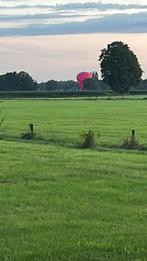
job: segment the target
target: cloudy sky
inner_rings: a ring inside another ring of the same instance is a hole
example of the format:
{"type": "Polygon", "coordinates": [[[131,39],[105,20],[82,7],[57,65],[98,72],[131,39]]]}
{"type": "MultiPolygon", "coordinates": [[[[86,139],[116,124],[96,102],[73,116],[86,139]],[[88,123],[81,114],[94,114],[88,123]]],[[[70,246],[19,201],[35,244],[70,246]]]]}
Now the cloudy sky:
{"type": "Polygon", "coordinates": [[[37,81],[44,81],[50,79],[64,80],[69,79],[74,79],[77,72],[85,70],[88,71],[99,70],[98,61],[98,57],[102,48],[112,41],[120,40],[128,43],[131,49],[135,52],[144,71],[144,78],[147,77],[147,56],[146,52],[147,40],[147,0],[115,0],[111,1],[107,0],[99,1],[90,0],[84,1],[68,1],[64,0],[60,1],[38,0],[0,0],[0,57],[1,61],[0,68],[0,74],[10,71],[18,71],[23,70],[28,71],[37,81]]]}

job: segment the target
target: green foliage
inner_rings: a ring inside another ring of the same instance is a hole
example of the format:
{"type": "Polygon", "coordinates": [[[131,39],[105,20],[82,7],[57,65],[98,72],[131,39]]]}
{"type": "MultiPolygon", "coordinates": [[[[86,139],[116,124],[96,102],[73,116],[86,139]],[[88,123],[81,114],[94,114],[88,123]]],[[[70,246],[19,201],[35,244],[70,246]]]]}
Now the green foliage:
{"type": "Polygon", "coordinates": [[[96,90],[97,88],[96,81],[93,79],[88,79],[90,78],[86,79],[85,78],[84,85],[84,90],[96,90]]]}
{"type": "Polygon", "coordinates": [[[30,122],[28,126],[29,130],[27,132],[23,133],[21,137],[23,138],[21,139],[31,140],[35,138],[36,137],[36,133],[35,135],[33,128],[33,124],[30,122]]]}
{"type": "MultiPolygon", "coordinates": [[[[47,97],[58,96],[71,96],[75,95],[80,96],[82,92],[80,92],[78,83],[77,82],[72,80],[62,81],[48,80],[50,81],[39,83],[35,82],[31,76],[27,73],[22,71],[20,72],[13,72],[7,73],[3,75],[0,75],[0,97],[13,98],[13,97],[17,98],[22,97],[44,97],[47,93],[51,92],[51,94],[47,97]],[[14,92],[16,93],[11,93],[14,92]],[[64,94],[59,94],[62,93],[64,94]]],[[[110,85],[109,87],[108,82],[104,81],[98,79],[98,74],[97,72],[93,72],[93,78],[91,79],[86,79],[84,85],[84,90],[87,91],[92,91],[99,92],[97,96],[101,95],[105,95],[105,93],[102,93],[110,90],[110,85]]],[[[146,88],[146,80],[143,80],[137,87],[137,89],[141,89],[145,90],[146,88]]],[[[133,85],[131,87],[134,91],[136,88],[136,86],[133,86],[134,82],[129,83],[133,85]]],[[[121,85],[119,81],[118,80],[119,85],[121,85]]],[[[137,80],[136,84],[139,83],[137,80]]]]}
{"type": "Polygon", "coordinates": [[[29,74],[25,72],[22,71],[18,73],[17,72],[13,72],[7,73],[3,75],[0,75],[0,91],[28,91],[35,90],[37,89],[37,85],[29,74]]]}
{"type": "MultiPolygon", "coordinates": [[[[137,87],[137,90],[147,91],[147,79],[143,80],[142,80],[137,87]]],[[[134,86],[130,89],[135,90],[136,90],[136,86],[134,86]]]]}
{"type": "Polygon", "coordinates": [[[103,81],[109,85],[112,89],[114,91],[119,94],[123,94],[128,92],[131,86],[137,86],[141,80],[142,72],[140,65],[136,56],[130,49],[127,44],[125,44],[122,42],[113,42],[110,44],[108,44],[107,48],[103,49],[99,58],[101,69],[102,77],[103,81]]]}
{"type": "Polygon", "coordinates": [[[92,97],[96,96],[100,97],[103,96],[107,96],[109,91],[105,90],[86,91],[82,92],[78,90],[79,91],[61,91],[57,90],[59,91],[0,91],[0,98],[12,99],[17,98],[62,98],[79,97],[92,97]]]}
{"type": "Polygon", "coordinates": [[[31,140],[35,138],[36,136],[37,135],[33,132],[28,132],[30,131],[23,133],[21,136],[22,139],[31,140]]]}
{"type": "Polygon", "coordinates": [[[48,91],[55,91],[53,92],[60,91],[58,92],[64,91],[62,92],[67,91],[67,92],[70,91],[77,91],[79,90],[78,83],[74,81],[70,80],[66,81],[62,81],[48,80],[50,81],[40,83],[39,85],[38,83],[38,87],[41,92],[41,90],[48,91]]]}
{"type": "Polygon", "coordinates": [[[58,90],[58,81],[53,80],[49,80],[51,81],[46,82],[44,88],[45,90],[49,91],[53,91],[58,90]]]}
{"type": "Polygon", "coordinates": [[[94,76],[91,80],[91,78],[89,79],[85,79],[84,84],[84,90],[89,91],[94,91],[103,92],[103,91],[105,92],[110,90],[110,87],[105,83],[101,80],[98,80],[96,72],[94,76]]]}
{"type": "Polygon", "coordinates": [[[82,141],[83,139],[82,143],[82,147],[85,148],[93,148],[96,144],[95,136],[94,131],[89,130],[88,132],[84,132],[82,135],[82,141]]]}
{"type": "Polygon", "coordinates": [[[129,137],[126,138],[121,146],[122,148],[127,149],[140,149],[141,147],[139,144],[139,143],[136,137],[131,137],[133,136],[129,137]]]}
{"type": "MultiPolygon", "coordinates": [[[[90,130],[86,132],[85,132],[81,135],[82,139],[82,147],[85,148],[92,148],[96,146],[96,137],[94,131],[90,130]]],[[[100,134],[99,135],[98,133],[97,138],[100,138],[100,134]]]]}
{"type": "MultiPolygon", "coordinates": [[[[130,90],[129,94],[133,95],[145,95],[146,97],[147,93],[147,90],[140,90],[142,89],[138,90],[140,89],[134,90],[135,89],[131,90],[130,90]]],[[[139,97],[140,96],[138,96],[138,97],[139,97]]]]}

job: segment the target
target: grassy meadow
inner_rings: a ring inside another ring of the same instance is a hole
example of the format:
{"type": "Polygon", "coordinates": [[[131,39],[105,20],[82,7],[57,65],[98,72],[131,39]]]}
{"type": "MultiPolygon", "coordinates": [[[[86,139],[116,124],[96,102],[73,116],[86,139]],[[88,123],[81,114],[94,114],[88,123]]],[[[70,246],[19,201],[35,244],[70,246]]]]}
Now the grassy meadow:
{"type": "Polygon", "coordinates": [[[132,129],[136,130],[139,143],[147,147],[147,100],[141,100],[32,100],[5,100],[0,102],[0,117],[5,119],[0,131],[0,261],[7,261],[82,261],[105,261],[109,260],[124,261],[147,261],[147,155],[147,150],[124,150],[119,148],[126,137],[130,135],[132,129]],[[80,149],[81,139],[81,134],[89,129],[93,130],[96,134],[100,133],[100,138],[97,142],[98,146],[93,149],[80,149]],[[29,122],[34,123],[34,130],[37,136],[34,140],[28,141],[22,139],[21,135],[27,131],[29,122]]]}

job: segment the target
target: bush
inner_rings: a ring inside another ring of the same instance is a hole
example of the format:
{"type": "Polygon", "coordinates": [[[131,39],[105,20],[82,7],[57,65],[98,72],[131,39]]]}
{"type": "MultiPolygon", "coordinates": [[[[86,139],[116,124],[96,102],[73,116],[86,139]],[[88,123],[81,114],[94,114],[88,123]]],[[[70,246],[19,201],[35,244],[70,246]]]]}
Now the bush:
{"type": "Polygon", "coordinates": [[[35,136],[35,133],[31,132],[25,132],[27,133],[23,133],[21,137],[22,137],[22,139],[30,140],[35,138],[36,134],[35,136]]]}
{"type": "MultiPolygon", "coordinates": [[[[85,132],[81,135],[82,139],[82,147],[85,148],[93,148],[96,144],[96,140],[94,131],[90,130],[87,132],[85,132]]],[[[99,137],[101,136],[99,135],[98,135],[99,137]]]]}
{"type": "Polygon", "coordinates": [[[126,138],[121,146],[122,148],[129,149],[138,149],[142,147],[139,145],[138,139],[137,141],[136,137],[132,136],[127,138],[126,138]]]}
{"type": "Polygon", "coordinates": [[[35,99],[40,98],[61,98],[78,97],[96,97],[94,96],[100,97],[107,96],[107,91],[0,91],[0,98],[3,99],[12,99],[19,98],[17,99],[26,98],[37,98],[35,99]]]}

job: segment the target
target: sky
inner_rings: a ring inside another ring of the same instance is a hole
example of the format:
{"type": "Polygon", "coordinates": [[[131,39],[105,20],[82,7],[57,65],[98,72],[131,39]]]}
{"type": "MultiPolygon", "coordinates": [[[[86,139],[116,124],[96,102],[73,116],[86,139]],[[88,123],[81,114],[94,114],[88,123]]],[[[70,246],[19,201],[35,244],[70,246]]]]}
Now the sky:
{"type": "Polygon", "coordinates": [[[113,41],[122,41],[128,44],[137,56],[142,68],[144,72],[143,78],[147,78],[147,56],[146,52],[147,40],[147,0],[115,0],[111,1],[107,0],[98,1],[90,0],[85,1],[47,0],[0,0],[0,75],[10,71],[19,71],[23,70],[28,72],[32,75],[34,79],[40,82],[52,79],[59,80],[66,80],[75,79],[78,72],[83,71],[98,71],[100,77],[100,70],[98,60],[101,50],[113,41]]]}

